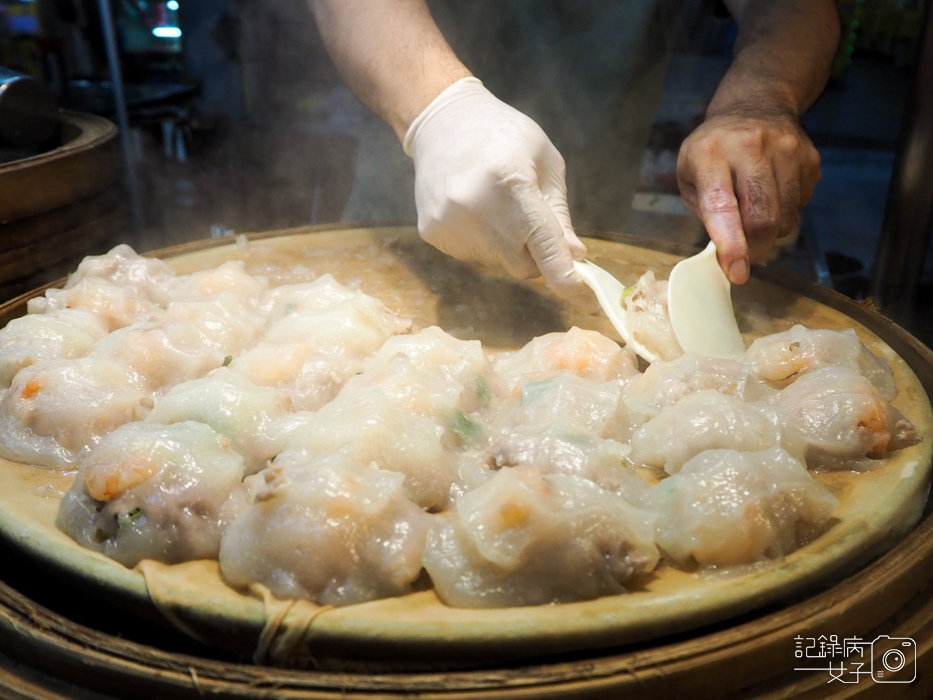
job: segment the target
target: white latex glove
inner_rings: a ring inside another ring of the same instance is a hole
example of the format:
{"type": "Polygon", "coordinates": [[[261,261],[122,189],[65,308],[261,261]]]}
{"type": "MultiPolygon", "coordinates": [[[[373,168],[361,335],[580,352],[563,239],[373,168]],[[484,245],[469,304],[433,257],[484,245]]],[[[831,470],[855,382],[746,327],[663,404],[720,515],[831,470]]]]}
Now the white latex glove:
{"type": "Polygon", "coordinates": [[[501,268],[517,278],[543,277],[548,287],[561,297],[594,312],[598,308],[594,295],[573,270],[572,260],[583,258],[587,250],[572,229],[567,201],[564,160],[540,127],[530,118],[494,97],[477,78],[465,78],[448,87],[411,123],[403,143],[406,154],[413,158],[415,169],[415,196],[420,236],[440,250],[462,261],[475,261],[501,268]]]}

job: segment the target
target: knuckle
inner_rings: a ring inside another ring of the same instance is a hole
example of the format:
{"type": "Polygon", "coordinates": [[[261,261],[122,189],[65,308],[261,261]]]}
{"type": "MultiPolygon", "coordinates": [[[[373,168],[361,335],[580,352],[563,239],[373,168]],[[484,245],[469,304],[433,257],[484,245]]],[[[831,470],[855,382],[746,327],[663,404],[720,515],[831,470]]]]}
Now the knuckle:
{"type": "Polygon", "coordinates": [[[738,211],[738,203],[733,192],[722,187],[713,187],[703,192],[700,198],[700,208],[706,212],[716,214],[724,214],[733,213],[738,211]]]}
{"type": "Polygon", "coordinates": [[[777,136],[776,145],[779,151],[786,153],[793,154],[800,150],[802,145],[800,138],[797,134],[790,132],[785,132],[777,136]]]}

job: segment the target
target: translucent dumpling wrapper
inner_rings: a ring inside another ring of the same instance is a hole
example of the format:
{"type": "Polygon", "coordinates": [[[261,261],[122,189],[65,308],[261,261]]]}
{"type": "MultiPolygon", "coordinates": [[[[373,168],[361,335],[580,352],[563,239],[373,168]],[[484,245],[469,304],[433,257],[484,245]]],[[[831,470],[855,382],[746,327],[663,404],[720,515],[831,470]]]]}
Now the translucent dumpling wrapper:
{"type": "Polygon", "coordinates": [[[322,307],[307,305],[301,310],[288,314],[268,328],[259,343],[235,359],[230,367],[254,383],[275,388],[288,397],[296,410],[316,410],[332,399],[348,379],[362,372],[364,360],[378,350],[392,334],[406,330],[409,323],[386,311],[378,300],[361,294],[348,300],[337,301],[322,307]]]}
{"type": "Polygon", "coordinates": [[[268,280],[264,277],[246,273],[244,261],[227,261],[216,267],[199,271],[180,277],[171,290],[170,299],[172,303],[179,301],[208,301],[220,295],[235,295],[258,303],[268,289],[268,280]]]}
{"type": "Polygon", "coordinates": [[[200,330],[212,345],[224,354],[234,357],[247,348],[252,346],[265,326],[266,319],[259,309],[258,301],[247,298],[231,290],[222,290],[208,300],[174,300],[159,319],[162,322],[182,321],[193,324],[200,330]]]}
{"type": "Polygon", "coordinates": [[[497,425],[506,430],[515,425],[544,425],[559,421],[573,420],[597,436],[627,441],[631,431],[631,423],[628,410],[622,399],[622,387],[618,381],[601,382],[584,379],[568,371],[562,371],[554,375],[546,377],[533,377],[522,380],[513,390],[513,398],[503,404],[496,420],[497,425]]]}
{"type": "Polygon", "coordinates": [[[624,592],[624,585],[634,574],[653,570],[659,559],[654,539],[652,515],[631,505],[627,500],[583,478],[556,474],[542,477],[532,466],[501,469],[492,479],[462,496],[452,512],[435,515],[423,561],[441,601],[456,607],[494,607],[548,604],[590,599],[624,592]]]}
{"type": "Polygon", "coordinates": [[[754,404],[714,390],[707,389],[687,395],[674,405],[663,408],[659,414],[635,431],[631,439],[631,459],[637,463],[664,469],[670,474],[676,473],[687,460],[701,452],[712,449],[732,449],[742,451],[758,451],[781,445],[781,433],[777,417],[772,408],[765,404],[754,404]]]}
{"type": "Polygon", "coordinates": [[[560,474],[573,475],[588,479],[604,488],[618,492],[632,500],[637,500],[647,487],[647,483],[632,470],[630,458],[632,450],[629,445],[610,439],[601,438],[585,428],[570,421],[559,423],[533,426],[521,425],[495,435],[489,450],[495,467],[533,466],[543,474],[560,474]]]}
{"type": "Polygon", "coordinates": [[[662,480],[651,488],[644,502],[656,515],[656,537],[658,546],[676,565],[727,566],[748,564],[784,556],[817,535],[830,521],[838,500],[814,479],[802,464],[780,447],[757,452],[740,452],[733,450],[708,450],[688,460],[677,474],[662,480]]]}
{"type": "Polygon", "coordinates": [[[47,313],[35,313],[11,320],[0,332],[0,389],[8,388],[17,371],[42,360],[71,359],[85,356],[92,350],[97,342],[107,334],[107,328],[95,315],[87,311],[75,309],[64,309],[47,313]]]}
{"type": "Polygon", "coordinates": [[[401,474],[381,470],[374,465],[362,465],[344,452],[332,452],[286,468],[274,466],[250,479],[261,481],[252,504],[236,518],[224,534],[219,557],[222,575],[231,586],[244,588],[254,583],[263,583],[278,599],[303,598],[325,605],[348,605],[411,592],[422,571],[421,560],[430,517],[406,497],[401,474]]]}
{"type": "Polygon", "coordinates": [[[163,311],[161,306],[135,287],[131,286],[127,287],[119,286],[104,277],[86,277],[62,290],[54,288],[47,290],[44,296],[30,299],[27,303],[28,313],[45,313],[66,309],[77,309],[89,312],[96,316],[109,332],[132,324],[139,321],[157,320],[163,311]]]}
{"type": "Polygon", "coordinates": [[[892,452],[920,441],[919,432],[900,412],[884,399],[877,387],[867,378],[850,368],[831,366],[808,372],[778,393],[774,401],[781,423],[785,448],[796,454],[804,454],[808,466],[861,470],[870,470],[883,463],[881,459],[892,452]]]}
{"type": "Polygon", "coordinates": [[[573,373],[583,378],[602,382],[629,378],[638,375],[637,360],[632,353],[622,348],[615,342],[598,332],[574,327],[564,333],[556,332],[536,337],[517,351],[501,353],[494,358],[494,369],[512,386],[521,378],[533,375],[550,374],[565,370],[573,373]]]}
{"type": "Polygon", "coordinates": [[[17,462],[55,468],[68,468],[120,425],[143,418],[152,406],[151,399],[133,385],[122,365],[111,359],[86,357],[76,359],[43,361],[22,370],[15,376],[11,386],[0,403],[0,456],[17,462]]]}
{"type": "Polygon", "coordinates": [[[223,365],[225,358],[223,351],[210,341],[206,333],[190,321],[170,321],[137,323],[113,332],[99,342],[90,356],[108,358],[119,362],[126,370],[133,383],[147,394],[161,394],[177,384],[201,377],[223,365]]]}
{"type": "Polygon", "coordinates": [[[591,479],[608,489],[639,488],[641,479],[631,471],[626,458],[632,449],[626,444],[631,431],[627,409],[621,399],[622,387],[618,381],[598,382],[584,379],[565,370],[550,378],[527,378],[514,388],[515,398],[505,403],[489,428],[492,438],[489,452],[495,467],[533,465],[543,473],[573,474],[591,479]]]}
{"type": "Polygon", "coordinates": [[[85,257],[78,266],[76,270],[68,279],[65,286],[66,289],[77,286],[86,278],[98,278],[110,283],[117,287],[127,289],[158,306],[164,307],[169,298],[170,292],[177,281],[175,273],[169,265],[161,259],[141,256],[126,244],[120,244],[104,255],[85,257]]]}
{"type": "Polygon", "coordinates": [[[744,398],[748,384],[748,372],[745,364],[736,360],[705,357],[689,351],[672,361],[657,361],[648,366],[643,374],[639,375],[625,386],[623,398],[636,424],[641,424],[658,414],[665,407],[674,405],[688,394],[708,389],[734,397],[744,398]]]}
{"type": "Polygon", "coordinates": [[[157,402],[145,419],[150,422],[166,424],[195,421],[209,425],[213,430],[227,439],[231,449],[243,457],[245,474],[252,474],[262,469],[283,449],[294,432],[308,423],[311,414],[288,411],[280,397],[273,389],[254,385],[238,374],[222,369],[207,377],[179,384],[157,402]]]}
{"type": "Polygon", "coordinates": [[[311,456],[343,449],[358,463],[367,464],[375,462],[380,468],[404,474],[404,486],[409,498],[424,508],[437,509],[446,506],[456,474],[456,457],[448,447],[458,438],[457,431],[465,438],[471,438],[474,431],[481,432],[481,428],[464,414],[455,412],[456,397],[425,380],[402,355],[398,358],[412,380],[369,384],[367,375],[361,375],[347,384],[337,398],[312,415],[307,424],[295,433],[274,463],[280,466],[300,464],[311,456]]]}
{"type": "Polygon", "coordinates": [[[627,289],[622,301],[625,312],[626,327],[634,340],[662,360],[667,361],[673,360],[683,354],[683,350],[677,340],[670,319],[667,296],[667,281],[657,280],[653,272],[649,271],[640,277],[634,286],[627,289]]]}
{"type": "Polygon", "coordinates": [[[322,309],[338,303],[368,297],[362,292],[337,282],[332,275],[326,273],[311,282],[281,285],[270,289],[266,294],[263,304],[270,319],[273,323],[290,314],[302,312],[309,309],[322,309]]]}
{"type": "Polygon", "coordinates": [[[351,412],[356,401],[364,401],[375,392],[381,394],[387,402],[400,411],[431,420],[441,428],[443,445],[455,449],[473,449],[485,445],[488,439],[485,412],[469,410],[478,405],[481,410],[489,399],[485,389],[476,389],[481,384],[476,381],[465,383],[447,376],[442,369],[418,367],[407,354],[398,353],[385,362],[372,365],[368,371],[350,380],[333,403],[321,410],[322,416],[332,410],[351,412]]]}
{"type": "Polygon", "coordinates": [[[348,353],[361,358],[374,353],[393,334],[405,330],[408,324],[402,321],[396,316],[385,311],[381,302],[370,297],[338,302],[323,308],[310,308],[290,314],[275,322],[265,331],[262,340],[269,343],[283,343],[306,339],[312,341],[319,348],[320,352],[329,354],[348,353]]]}
{"type": "Polygon", "coordinates": [[[221,534],[236,509],[232,505],[246,500],[242,458],[230,449],[226,440],[205,425],[193,422],[164,425],[138,421],[125,425],[111,433],[82,462],[73,486],[62,499],[56,523],[59,528],[83,546],[100,552],[131,568],[144,559],[173,563],[218,556],[221,534]]]}
{"type": "Polygon", "coordinates": [[[753,373],[780,388],[792,382],[806,372],[828,366],[841,366],[857,371],[871,381],[887,401],[893,399],[897,392],[890,365],[887,361],[872,354],[860,340],[854,330],[809,329],[798,324],[788,330],[756,339],[749,347],[746,353],[746,359],[750,364],[753,373]]]}
{"type": "Polygon", "coordinates": [[[459,384],[463,389],[460,393],[460,409],[469,412],[482,410],[505,393],[505,386],[494,370],[479,341],[458,339],[434,325],[416,333],[391,336],[374,355],[366,360],[364,365],[366,373],[378,373],[385,370],[394,360],[396,355],[402,354],[421,372],[433,377],[442,382],[459,384]]]}

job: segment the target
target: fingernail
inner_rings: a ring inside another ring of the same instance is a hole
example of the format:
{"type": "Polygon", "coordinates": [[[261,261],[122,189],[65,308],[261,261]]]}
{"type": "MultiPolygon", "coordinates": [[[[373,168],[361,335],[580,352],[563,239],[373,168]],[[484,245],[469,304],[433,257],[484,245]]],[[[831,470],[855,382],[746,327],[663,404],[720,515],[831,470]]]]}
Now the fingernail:
{"type": "Polygon", "coordinates": [[[729,270],[729,278],[731,283],[736,284],[742,284],[749,278],[749,270],[748,263],[742,258],[731,263],[729,270]]]}

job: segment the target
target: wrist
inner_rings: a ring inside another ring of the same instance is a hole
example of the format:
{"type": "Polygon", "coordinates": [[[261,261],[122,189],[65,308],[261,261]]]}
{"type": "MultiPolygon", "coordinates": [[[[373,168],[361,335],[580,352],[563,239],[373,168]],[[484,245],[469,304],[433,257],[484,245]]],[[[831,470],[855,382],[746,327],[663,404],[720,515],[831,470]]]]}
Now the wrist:
{"type": "Polygon", "coordinates": [[[435,114],[449,104],[469,95],[474,94],[479,90],[485,90],[481,81],[475,77],[471,75],[460,78],[449,85],[433,98],[410,122],[405,130],[399,135],[406,155],[412,156],[412,144],[421,126],[435,114]]]}
{"type": "Polygon", "coordinates": [[[438,71],[433,75],[424,77],[417,85],[408,87],[404,94],[404,100],[398,103],[395,109],[383,117],[392,128],[400,142],[404,143],[405,137],[413,122],[428,108],[431,103],[452,86],[465,79],[472,78],[472,74],[461,63],[438,71]]]}
{"type": "Polygon", "coordinates": [[[734,91],[725,86],[715,94],[706,111],[706,118],[729,117],[757,118],[764,119],[785,118],[798,121],[802,112],[797,102],[788,91],[779,86],[769,86],[760,84],[753,87],[734,91]]]}

